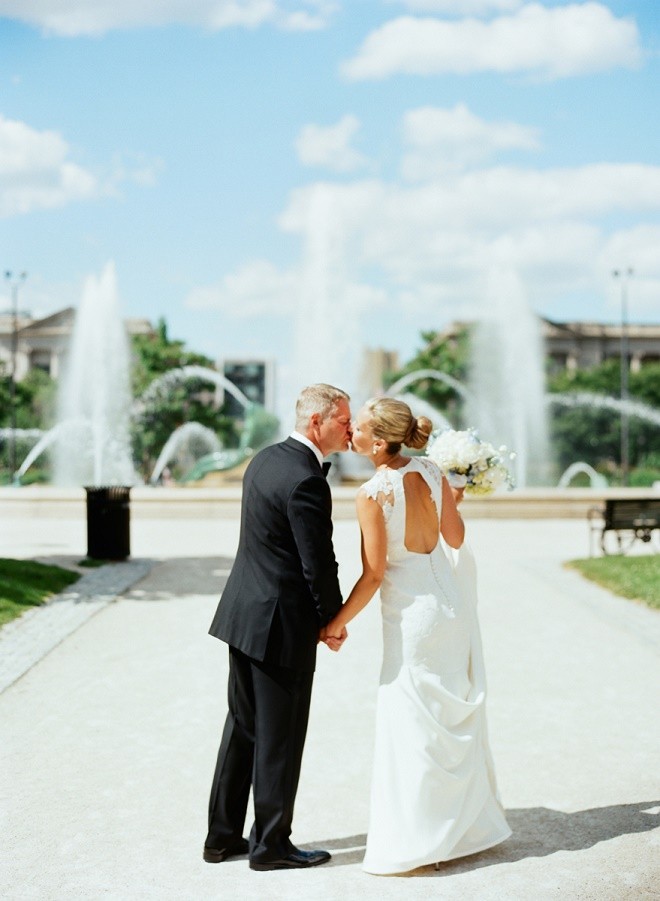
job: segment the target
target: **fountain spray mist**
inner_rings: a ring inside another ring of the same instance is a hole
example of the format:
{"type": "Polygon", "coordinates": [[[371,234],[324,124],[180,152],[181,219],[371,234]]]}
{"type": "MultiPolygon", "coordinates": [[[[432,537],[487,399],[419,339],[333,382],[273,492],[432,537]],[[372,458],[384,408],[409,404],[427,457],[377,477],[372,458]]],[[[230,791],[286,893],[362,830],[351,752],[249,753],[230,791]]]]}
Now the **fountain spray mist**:
{"type": "Polygon", "coordinates": [[[486,293],[486,306],[475,329],[471,343],[470,399],[468,403],[468,421],[478,429],[482,437],[496,445],[504,444],[517,454],[514,467],[517,486],[548,484],[551,463],[545,397],[544,356],[539,322],[529,307],[521,280],[511,266],[496,266],[490,271],[486,293]]]}
{"type": "Polygon", "coordinates": [[[106,265],[98,278],[92,276],[87,279],[76,316],[70,347],[58,393],[58,439],[55,444],[54,467],[54,482],[61,485],[132,485],[137,479],[131,459],[129,423],[131,405],[129,344],[120,312],[114,262],[106,265]]]}

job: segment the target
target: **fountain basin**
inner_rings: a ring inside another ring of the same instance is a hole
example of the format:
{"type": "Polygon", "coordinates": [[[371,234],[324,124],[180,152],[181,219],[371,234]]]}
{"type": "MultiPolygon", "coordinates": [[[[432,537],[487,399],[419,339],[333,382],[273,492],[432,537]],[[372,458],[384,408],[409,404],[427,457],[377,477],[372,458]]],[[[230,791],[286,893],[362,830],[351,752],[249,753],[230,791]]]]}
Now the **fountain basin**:
{"type": "MultiPolygon", "coordinates": [[[[460,510],[466,519],[585,519],[590,507],[601,506],[606,498],[639,498],[660,493],[651,488],[562,489],[550,488],[529,488],[501,492],[486,498],[466,496],[460,510]]],[[[217,487],[164,487],[134,486],[131,490],[131,519],[181,518],[213,520],[239,517],[242,489],[240,484],[217,487]]],[[[5,518],[43,518],[86,519],[86,496],[83,488],[62,488],[46,485],[0,488],[0,514],[5,518]]],[[[357,485],[332,486],[333,514],[336,519],[354,519],[357,485]]]]}

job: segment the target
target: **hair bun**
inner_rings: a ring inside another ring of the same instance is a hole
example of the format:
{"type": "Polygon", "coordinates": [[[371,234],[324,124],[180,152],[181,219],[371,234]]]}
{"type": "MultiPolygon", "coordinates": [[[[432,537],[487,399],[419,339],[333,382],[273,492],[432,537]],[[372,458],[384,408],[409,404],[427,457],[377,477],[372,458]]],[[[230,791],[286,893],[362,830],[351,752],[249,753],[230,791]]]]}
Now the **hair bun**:
{"type": "Polygon", "coordinates": [[[404,440],[404,444],[408,447],[414,449],[420,449],[425,446],[432,431],[432,423],[427,417],[423,416],[417,418],[413,416],[404,440]]]}
{"type": "Polygon", "coordinates": [[[408,428],[404,437],[404,443],[406,446],[410,446],[409,442],[414,437],[416,432],[418,428],[418,421],[416,417],[412,416],[408,428]]]}

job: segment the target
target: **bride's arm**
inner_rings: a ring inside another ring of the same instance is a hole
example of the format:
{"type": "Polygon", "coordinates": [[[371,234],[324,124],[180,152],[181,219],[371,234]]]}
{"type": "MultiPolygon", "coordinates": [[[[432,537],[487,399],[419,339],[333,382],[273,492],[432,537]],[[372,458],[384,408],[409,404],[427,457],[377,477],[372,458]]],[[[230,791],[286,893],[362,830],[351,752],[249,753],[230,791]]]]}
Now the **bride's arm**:
{"type": "Polygon", "coordinates": [[[456,549],[460,548],[463,543],[465,531],[463,520],[458,510],[454,495],[446,479],[443,475],[442,480],[442,505],[440,529],[442,535],[449,546],[456,549]]]}
{"type": "Polygon", "coordinates": [[[327,625],[325,632],[326,637],[340,637],[345,626],[367,605],[382,583],[386,564],[386,532],[382,510],[378,502],[360,492],[356,502],[358,519],[361,531],[362,573],[339,612],[327,625]]]}

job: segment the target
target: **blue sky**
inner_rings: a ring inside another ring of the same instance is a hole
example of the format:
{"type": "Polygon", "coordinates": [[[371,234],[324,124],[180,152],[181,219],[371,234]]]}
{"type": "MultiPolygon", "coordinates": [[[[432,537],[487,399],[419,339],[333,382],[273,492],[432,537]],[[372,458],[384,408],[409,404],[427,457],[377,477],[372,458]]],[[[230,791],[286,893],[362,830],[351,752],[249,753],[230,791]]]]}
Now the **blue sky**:
{"type": "MultiPolygon", "coordinates": [[[[405,360],[420,345],[419,332],[484,313],[500,269],[515,273],[533,310],[554,319],[618,320],[621,288],[612,277],[613,268],[633,267],[629,290],[630,319],[643,322],[660,321],[660,8],[654,0],[603,0],[567,3],[497,0],[113,0],[0,0],[0,262],[3,269],[29,272],[19,303],[39,316],[79,302],[84,280],[114,260],[124,315],[168,320],[171,335],[214,357],[265,356],[275,357],[283,384],[310,380],[355,381],[362,347],[395,349],[405,360]]],[[[0,306],[10,305],[4,283],[0,306]]]]}

